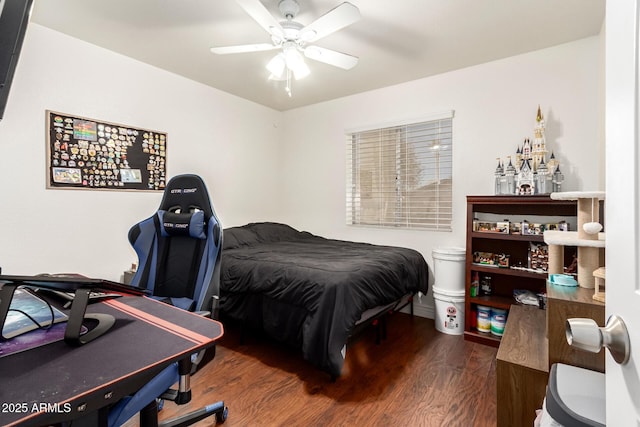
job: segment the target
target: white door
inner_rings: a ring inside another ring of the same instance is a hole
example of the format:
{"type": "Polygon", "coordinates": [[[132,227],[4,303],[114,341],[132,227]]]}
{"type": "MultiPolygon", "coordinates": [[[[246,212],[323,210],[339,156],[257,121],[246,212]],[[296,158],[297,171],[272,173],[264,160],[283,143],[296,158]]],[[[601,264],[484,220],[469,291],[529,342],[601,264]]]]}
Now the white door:
{"type": "Polygon", "coordinates": [[[623,366],[617,364],[607,351],[606,364],[607,426],[640,426],[640,329],[640,177],[638,139],[640,124],[638,68],[638,14],[640,0],[608,0],[606,4],[606,64],[605,68],[606,144],[606,210],[605,214],[606,230],[606,317],[615,314],[620,316],[626,324],[631,338],[631,360],[623,366]]]}

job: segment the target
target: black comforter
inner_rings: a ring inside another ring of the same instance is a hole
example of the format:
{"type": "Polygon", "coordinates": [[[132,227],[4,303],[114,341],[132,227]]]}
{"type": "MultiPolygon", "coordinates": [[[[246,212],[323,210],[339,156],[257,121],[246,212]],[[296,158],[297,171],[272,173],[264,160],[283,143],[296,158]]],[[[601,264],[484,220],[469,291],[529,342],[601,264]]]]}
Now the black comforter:
{"type": "Polygon", "coordinates": [[[223,314],[263,330],[274,338],[301,348],[304,358],[334,376],[339,376],[344,360],[342,350],[345,346],[350,332],[365,310],[396,301],[405,295],[419,291],[426,293],[428,284],[428,267],[421,254],[411,249],[327,239],[304,232],[300,232],[284,224],[270,223],[253,223],[245,226],[225,229],[221,268],[221,309],[223,314]]]}

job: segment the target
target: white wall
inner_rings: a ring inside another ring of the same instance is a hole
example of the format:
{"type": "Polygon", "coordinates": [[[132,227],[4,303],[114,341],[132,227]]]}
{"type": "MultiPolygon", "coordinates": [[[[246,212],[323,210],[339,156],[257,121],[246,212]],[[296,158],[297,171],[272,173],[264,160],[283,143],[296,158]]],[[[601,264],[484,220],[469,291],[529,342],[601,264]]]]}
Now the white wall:
{"type": "MultiPolygon", "coordinates": [[[[539,104],[547,122],[547,145],[560,161],[566,179],[563,190],[599,190],[604,188],[604,171],[600,159],[603,142],[602,44],[599,37],[592,37],[567,44],[386,88],[284,112],[285,129],[280,167],[282,200],[285,208],[282,220],[298,228],[336,238],[410,247],[420,251],[433,267],[431,251],[438,246],[465,246],[466,195],[493,194],[496,158],[515,154],[516,147],[527,137],[532,139],[537,108],[539,104]],[[374,125],[432,114],[446,110],[455,110],[454,126],[453,179],[453,232],[404,231],[345,226],[345,145],[344,130],[369,124],[374,125]]],[[[424,302],[428,310],[434,306],[428,297],[424,302]]]]}
{"type": "MultiPolygon", "coordinates": [[[[431,249],[444,246],[465,246],[465,195],[492,193],[495,158],[511,155],[526,136],[532,138],[537,106],[541,106],[547,120],[547,142],[561,162],[567,190],[604,189],[602,137],[603,133],[602,38],[594,37],[556,47],[282,113],[205,86],[34,24],[30,25],[4,118],[0,123],[0,206],[0,265],[6,274],[31,274],[43,272],[73,272],[116,280],[136,259],[125,237],[132,224],[154,213],[162,193],[94,191],[46,190],[45,156],[45,109],[168,132],[168,174],[195,173],[204,177],[224,227],[265,220],[288,222],[294,227],[330,237],[410,247],[420,251],[432,267],[431,249]],[[409,118],[454,109],[454,216],[452,233],[361,228],[345,226],[345,129],[409,118]]],[[[429,295],[418,308],[430,316],[434,303],[429,295]]]]}
{"type": "Polygon", "coordinates": [[[224,227],[277,217],[280,209],[278,183],[273,172],[281,135],[281,113],[83,42],[32,23],[28,30],[6,111],[0,126],[0,263],[4,274],[32,274],[44,272],[77,272],[90,276],[118,280],[122,272],[137,260],[127,240],[127,232],[132,225],[156,212],[162,192],[46,190],[45,145],[45,109],[168,133],[168,176],[184,173],[196,173],[203,177],[224,227]]]}

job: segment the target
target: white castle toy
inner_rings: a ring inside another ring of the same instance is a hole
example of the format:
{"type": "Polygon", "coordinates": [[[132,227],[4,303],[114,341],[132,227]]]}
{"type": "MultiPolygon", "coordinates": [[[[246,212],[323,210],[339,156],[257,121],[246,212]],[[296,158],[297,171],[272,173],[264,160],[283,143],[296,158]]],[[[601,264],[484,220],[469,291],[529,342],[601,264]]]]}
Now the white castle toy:
{"type": "Polygon", "coordinates": [[[498,157],[498,164],[495,171],[495,195],[522,195],[545,194],[560,191],[564,177],[561,173],[559,163],[552,151],[548,161],[545,134],[545,120],[538,105],[533,143],[526,137],[522,146],[517,148],[515,158],[515,165],[510,155],[505,163],[498,157]]]}

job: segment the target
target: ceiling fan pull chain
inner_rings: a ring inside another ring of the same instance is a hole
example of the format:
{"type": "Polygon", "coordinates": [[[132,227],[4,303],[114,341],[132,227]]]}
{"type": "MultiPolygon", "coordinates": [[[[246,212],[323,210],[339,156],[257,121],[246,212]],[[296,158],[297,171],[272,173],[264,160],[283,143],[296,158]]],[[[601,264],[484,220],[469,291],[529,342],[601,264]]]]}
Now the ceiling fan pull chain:
{"type": "Polygon", "coordinates": [[[292,97],[291,82],[291,70],[288,68],[287,67],[286,74],[286,87],[285,89],[289,97],[292,97]]]}

